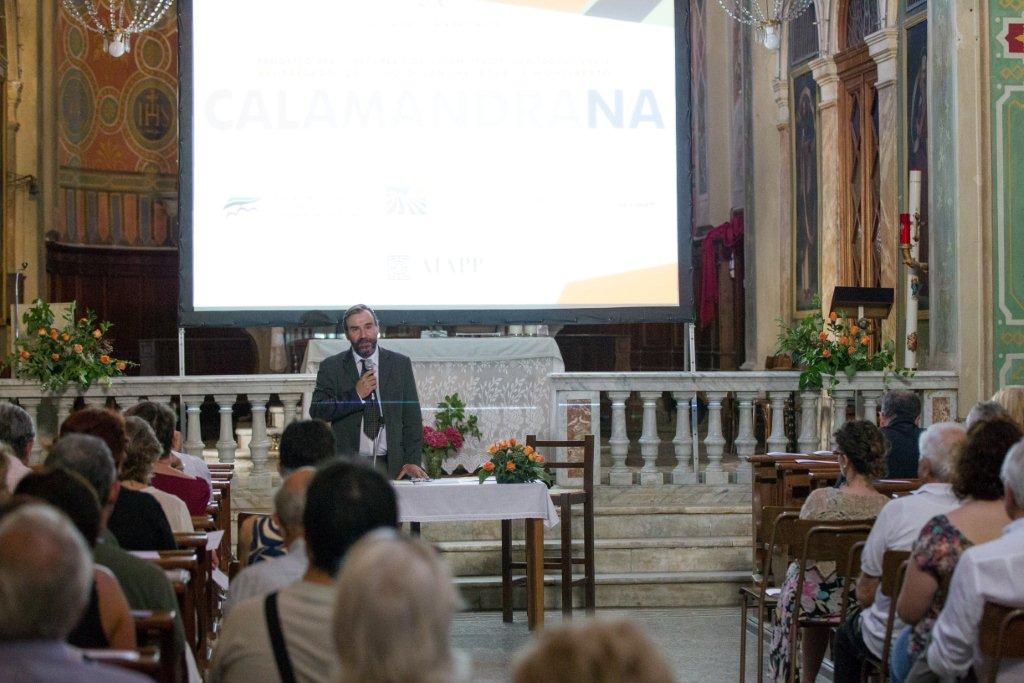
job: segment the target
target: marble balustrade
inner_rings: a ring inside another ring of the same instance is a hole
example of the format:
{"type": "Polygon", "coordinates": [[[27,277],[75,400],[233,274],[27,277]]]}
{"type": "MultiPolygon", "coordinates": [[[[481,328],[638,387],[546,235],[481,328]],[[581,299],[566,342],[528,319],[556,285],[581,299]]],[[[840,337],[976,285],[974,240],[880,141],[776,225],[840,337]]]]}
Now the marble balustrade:
{"type": "MultiPolygon", "coordinates": [[[[554,373],[550,376],[555,397],[549,438],[578,438],[588,433],[606,436],[612,465],[605,477],[598,471],[597,481],[618,485],[725,483],[730,479],[722,458],[737,455],[736,481],[749,481],[748,457],[757,452],[790,450],[791,436],[802,453],[832,447],[827,436],[851,414],[875,421],[879,401],[886,388],[904,387],[920,392],[924,400],[923,425],[957,417],[957,376],[954,372],[924,371],[909,379],[883,377],[882,373],[859,373],[853,381],[843,377],[830,397],[820,392],[798,392],[798,372],[664,372],[554,373]],[[627,409],[639,412],[640,435],[632,439],[627,432],[627,409]],[[670,471],[655,464],[663,445],[674,454],[675,464],[670,471]],[[691,399],[699,395],[701,421],[696,432],[691,427],[691,399]],[[611,424],[601,430],[601,401],[610,405],[611,424]],[[630,453],[639,453],[640,467],[626,466],[630,453]],[[665,397],[674,398],[675,414],[671,421],[665,397]],[[764,415],[764,430],[756,430],[758,410],[764,415]],[[786,433],[787,422],[795,427],[796,434],[786,433]]],[[[239,450],[232,424],[232,409],[237,402],[248,402],[252,419],[248,455],[251,476],[270,479],[267,465],[270,441],[267,429],[268,404],[283,408],[283,427],[303,415],[303,395],[311,392],[316,379],[311,373],[290,375],[127,377],[94,386],[84,393],[71,389],[60,395],[44,394],[34,382],[19,380],[0,380],[0,400],[16,401],[34,417],[39,434],[33,454],[33,463],[42,459],[42,448],[80,397],[88,405],[116,404],[121,410],[144,398],[180,407],[184,451],[201,456],[205,446],[200,430],[200,406],[212,399],[219,410],[219,432],[215,447],[219,462],[233,463],[239,450]]]]}

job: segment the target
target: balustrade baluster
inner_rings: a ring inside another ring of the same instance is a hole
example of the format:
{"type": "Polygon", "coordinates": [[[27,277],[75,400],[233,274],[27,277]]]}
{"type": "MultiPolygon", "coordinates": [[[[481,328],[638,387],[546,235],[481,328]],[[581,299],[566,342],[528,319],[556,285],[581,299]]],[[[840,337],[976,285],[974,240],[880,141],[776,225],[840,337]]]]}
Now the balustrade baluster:
{"type": "Polygon", "coordinates": [[[838,447],[834,434],[846,421],[848,404],[850,399],[854,398],[854,392],[850,391],[841,391],[835,390],[832,397],[833,403],[833,422],[830,437],[830,447],[835,451],[838,447]]]}
{"type": "Polygon", "coordinates": [[[799,450],[806,453],[811,453],[819,449],[818,430],[818,404],[819,392],[813,391],[805,391],[800,393],[801,414],[800,421],[800,431],[798,439],[799,450]]]}
{"type": "Polygon", "coordinates": [[[301,418],[302,404],[302,394],[282,394],[279,396],[284,408],[282,431],[291,423],[301,418]]]}
{"type": "Polygon", "coordinates": [[[721,484],[728,483],[728,477],[721,464],[726,441],[723,435],[721,415],[722,409],[722,401],[728,392],[707,392],[709,413],[708,420],[708,432],[704,442],[708,455],[708,464],[705,470],[705,484],[721,484]]]}
{"type": "Polygon", "coordinates": [[[70,414],[75,401],[75,397],[62,396],[56,399],[57,407],[57,431],[58,435],[61,426],[70,414]]]}
{"type": "Polygon", "coordinates": [[[608,392],[612,405],[612,419],[611,432],[609,440],[613,464],[609,471],[609,484],[614,485],[631,485],[633,481],[632,471],[625,465],[629,446],[629,441],[626,430],[625,403],[631,392],[608,392]]]}
{"type": "Polygon", "coordinates": [[[640,482],[642,486],[664,484],[663,474],[655,467],[660,443],[657,427],[657,402],[661,396],[661,392],[640,392],[643,408],[642,434],[639,440],[643,461],[643,465],[640,472],[640,482]]]}
{"type": "Polygon", "coordinates": [[[184,445],[184,451],[191,455],[202,457],[204,446],[201,436],[200,408],[204,400],[204,396],[184,396],[182,399],[186,406],[186,439],[184,445]]]}
{"type": "Polygon", "coordinates": [[[738,403],[739,423],[737,436],[734,443],[739,462],[737,470],[737,483],[750,483],[752,475],[749,457],[754,454],[757,444],[757,440],[754,435],[753,425],[754,421],[754,406],[758,393],[754,391],[740,391],[735,394],[738,403]]]}
{"type": "Polygon", "coordinates": [[[232,416],[233,406],[237,396],[233,394],[219,394],[214,396],[218,406],[220,422],[218,439],[216,446],[218,453],[218,461],[222,463],[234,463],[237,446],[233,429],[232,416]]]}
{"type": "Polygon", "coordinates": [[[877,425],[877,420],[878,398],[881,396],[882,392],[878,390],[863,390],[861,393],[863,404],[863,414],[862,419],[866,420],[877,425]]]}
{"type": "Polygon", "coordinates": [[[676,423],[676,432],[673,441],[677,463],[671,474],[671,480],[673,484],[697,484],[697,475],[692,466],[693,445],[690,418],[690,394],[674,391],[673,396],[677,404],[676,423]]]}
{"type": "Polygon", "coordinates": [[[252,433],[249,447],[252,464],[251,475],[265,475],[267,471],[268,450],[270,443],[267,435],[266,412],[269,394],[249,394],[248,398],[251,406],[252,422],[252,433]]]}
{"type": "Polygon", "coordinates": [[[767,441],[768,451],[786,451],[788,448],[788,440],[785,434],[784,414],[786,401],[790,392],[780,392],[774,391],[770,392],[771,412],[771,432],[767,441]]]}

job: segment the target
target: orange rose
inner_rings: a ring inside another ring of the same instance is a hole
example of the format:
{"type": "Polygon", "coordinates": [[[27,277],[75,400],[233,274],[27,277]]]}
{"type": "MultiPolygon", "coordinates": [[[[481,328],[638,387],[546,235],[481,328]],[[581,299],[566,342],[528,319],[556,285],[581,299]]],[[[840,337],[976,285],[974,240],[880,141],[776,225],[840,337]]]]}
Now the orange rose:
{"type": "Polygon", "coordinates": [[[536,462],[541,463],[545,462],[545,459],[543,455],[537,454],[535,460],[536,462]]]}
{"type": "Polygon", "coordinates": [[[29,359],[30,355],[29,351],[21,350],[20,355],[21,359],[25,360],[29,359]]]}
{"type": "Polygon", "coordinates": [[[533,447],[528,445],[524,447],[523,451],[526,455],[530,455],[534,453],[535,451],[533,447]]]}
{"type": "Polygon", "coordinates": [[[493,471],[495,467],[493,462],[489,461],[485,463],[484,463],[482,467],[483,470],[487,472],[491,472],[493,471]]]}
{"type": "Polygon", "coordinates": [[[516,466],[514,462],[509,460],[506,464],[506,470],[510,472],[515,470],[516,466]]]}
{"type": "Polygon", "coordinates": [[[846,336],[841,336],[839,340],[840,344],[845,346],[850,344],[850,339],[846,336]]]}
{"type": "Polygon", "coordinates": [[[829,316],[829,320],[833,321],[833,322],[837,320],[838,316],[837,316],[836,312],[832,311],[834,312],[830,312],[829,316]]]}
{"type": "Polygon", "coordinates": [[[849,330],[851,334],[856,334],[859,330],[858,326],[856,325],[851,325],[849,330]]]}
{"type": "Polygon", "coordinates": [[[95,329],[92,333],[92,336],[97,339],[99,339],[102,335],[102,333],[99,329],[95,329]]]}
{"type": "Polygon", "coordinates": [[[51,328],[49,335],[51,339],[56,340],[58,336],[58,332],[56,328],[51,328]]]}
{"type": "Polygon", "coordinates": [[[830,358],[832,354],[830,350],[826,349],[822,351],[822,354],[823,358],[830,358]]]}
{"type": "Polygon", "coordinates": [[[518,444],[517,443],[516,439],[513,438],[508,440],[508,442],[510,446],[515,446],[518,444]]]}
{"type": "Polygon", "coordinates": [[[109,364],[111,360],[109,356],[105,354],[101,355],[99,359],[102,364],[109,364]]]}
{"type": "Polygon", "coordinates": [[[47,331],[44,327],[40,327],[37,331],[38,336],[45,336],[47,335],[47,331]]]}
{"type": "Polygon", "coordinates": [[[60,354],[56,353],[52,353],[51,355],[51,359],[56,362],[57,360],[58,362],[60,358],[60,354]]]}
{"type": "Polygon", "coordinates": [[[861,337],[860,342],[861,344],[866,346],[870,344],[870,338],[866,335],[865,335],[861,337]]]}
{"type": "Polygon", "coordinates": [[[847,352],[850,354],[852,354],[856,352],[856,348],[852,345],[847,347],[847,352]]]}
{"type": "Polygon", "coordinates": [[[818,337],[820,341],[826,341],[829,335],[825,332],[823,331],[819,333],[818,337]]]}
{"type": "Polygon", "coordinates": [[[527,455],[528,460],[532,462],[535,462],[537,457],[535,454],[532,453],[527,455]]]}
{"type": "Polygon", "coordinates": [[[74,344],[73,347],[73,351],[78,354],[80,354],[83,352],[83,348],[81,344],[74,344]]]}
{"type": "Polygon", "coordinates": [[[62,333],[61,336],[62,341],[66,342],[70,340],[70,335],[67,333],[62,333]]]}
{"type": "Polygon", "coordinates": [[[498,448],[496,444],[491,444],[493,445],[489,446],[486,450],[488,454],[493,455],[497,452],[498,448]]]}
{"type": "Polygon", "coordinates": [[[117,361],[114,366],[118,369],[116,370],[123,372],[126,368],[126,363],[123,361],[117,361]]]}

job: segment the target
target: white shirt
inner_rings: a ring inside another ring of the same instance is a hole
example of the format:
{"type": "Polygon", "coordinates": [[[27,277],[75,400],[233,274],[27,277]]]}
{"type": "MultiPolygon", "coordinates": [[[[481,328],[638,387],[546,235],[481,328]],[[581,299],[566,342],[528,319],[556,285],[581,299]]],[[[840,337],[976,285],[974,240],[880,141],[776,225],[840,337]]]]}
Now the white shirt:
{"type": "Polygon", "coordinates": [[[182,464],[182,471],[195,477],[204,479],[212,485],[212,475],[204,459],[187,453],[172,451],[179,459],[182,464]]]}
{"type": "Polygon", "coordinates": [[[190,533],[194,532],[191,514],[183,500],[174,495],[147,485],[142,491],[153,496],[161,506],[167,518],[173,533],[190,533]]]}
{"type": "MultiPolygon", "coordinates": [[[[984,672],[986,663],[978,648],[978,632],[985,601],[991,601],[1014,607],[1024,607],[1024,518],[1019,518],[1005,527],[1000,538],[967,549],[960,558],[952,577],[946,602],[933,628],[927,658],[929,668],[943,679],[965,675],[972,663],[984,672]]],[[[1024,681],[1024,659],[1003,660],[997,681],[1024,681]]]]}
{"type": "MultiPolygon", "coordinates": [[[[920,487],[907,496],[895,499],[885,505],[876,518],[863,550],[861,568],[863,574],[875,577],[882,576],[883,554],[888,550],[910,550],[924,525],[933,517],[946,513],[960,506],[960,502],[953,493],[950,483],[930,483],[920,487]]],[[[890,599],[882,594],[880,586],[876,591],[872,605],[861,613],[861,628],[863,640],[867,648],[878,658],[882,654],[886,623],[890,607],[890,599]]],[[[896,617],[894,623],[894,633],[898,633],[905,625],[896,617]]]]}
{"type": "Polygon", "coordinates": [[[308,562],[304,540],[298,539],[288,548],[288,552],[282,556],[269,558],[242,569],[231,582],[227,599],[222,607],[225,617],[235,607],[252,598],[262,597],[279,590],[301,579],[307,570],[308,562]]]}
{"type": "MultiPolygon", "coordinates": [[[[374,456],[374,441],[365,434],[361,421],[360,430],[360,442],[359,451],[360,455],[370,457],[374,456]]],[[[368,358],[372,363],[378,384],[377,394],[379,406],[380,396],[379,392],[381,377],[379,359],[379,345],[368,358]]],[[[386,426],[382,424],[377,440],[376,455],[385,455],[387,451],[386,426]]],[[[355,360],[357,373],[360,377],[364,373],[362,361],[365,360],[353,349],[352,353],[355,360]]],[[[369,397],[364,402],[365,406],[369,401],[369,397]]]]}
{"type": "MultiPolygon", "coordinates": [[[[336,585],[299,581],[278,591],[278,609],[283,635],[296,680],[300,683],[338,680],[338,663],[333,637],[333,618],[336,585]]],[[[255,683],[259,681],[275,681],[279,679],[264,612],[264,599],[256,598],[240,604],[225,618],[210,667],[208,678],[209,683],[255,683]]]]}

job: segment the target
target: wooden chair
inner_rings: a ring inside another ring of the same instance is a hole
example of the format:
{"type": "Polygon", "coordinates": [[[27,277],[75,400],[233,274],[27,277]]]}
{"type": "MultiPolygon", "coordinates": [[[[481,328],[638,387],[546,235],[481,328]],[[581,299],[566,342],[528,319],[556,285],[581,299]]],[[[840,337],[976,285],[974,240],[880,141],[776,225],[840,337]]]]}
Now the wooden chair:
{"type": "MultiPolygon", "coordinates": [[[[865,540],[870,532],[872,520],[829,521],[817,520],[800,520],[794,529],[795,533],[804,530],[801,551],[796,558],[798,569],[796,586],[803,586],[807,564],[811,563],[834,562],[838,572],[848,561],[852,545],[861,540],[865,540]]],[[[834,617],[816,618],[801,617],[801,600],[795,599],[793,607],[793,614],[789,632],[790,662],[790,682],[795,682],[796,667],[798,652],[798,633],[800,627],[815,626],[833,626],[837,623],[834,617]]]]}
{"type": "Polygon", "coordinates": [[[896,603],[901,590],[910,556],[910,551],[888,550],[883,554],[882,573],[880,580],[880,593],[890,599],[890,603],[883,640],[882,658],[877,662],[871,659],[866,659],[862,665],[862,670],[866,679],[877,675],[879,681],[885,682],[889,680],[888,668],[891,650],[893,632],[896,619],[896,603]]]}
{"type": "Polygon", "coordinates": [[[174,630],[175,612],[165,612],[145,610],[132,610],[131,614],[134,621],[138,643],[140,647],[155,647],[159,653],[160,673],[157,679],[163,683],[177,683],[181,678],[184,668],[183,655],[176,652],[174,637],[174,630]]]}
{"type": "MultiPolygon", "coordinates": [[[[746,639],[747,618],[750,607],[756,604],[758,609],[757,631],[758,669],[758,680],[763,680],[763,623],[766,610],[777,603],[777,597],[769,593],[779,582],[774,579],[772,563],[777,549],[777,541],[780,537],[775,530],[799,519],[799,509],[776,506],[764,506],[761,511],[759,528],[771,540],[766,543],[761,556],[760,576],[755,578],[755,582],[740,589],[741,604],[740,647],[740,683],[745,680],[746,639]]],[[[787,534],[783,530],[782,537],[787,534]]]]}
{"type": "Polygon", "coordinates": [[[853,580],[859,576],[862,556],[866,541],[856,541],[850,548],[847,563],[847,569],[845,574],[846,580],[844,583],[839,623],[842,624],[845,620],[847,615],[850,602],[850,597],[856,582],[853,580]]]}
{"type": "Polygon", "coordinates": [[[1024,609],[1011,607],[993,602],[986,602],[979,628],[979,649],[984,656],[989,659],[986,680],[992,683],[996,682],[1000,666],[1004,658],[1017,659],[1024,658],[1024,609]]]}
{"type": "Polygon", "coordinates": [[[84,649],[80,650],[85,659],[105,665],[122,668],[141,673],[159,681],[161,674],[161,666],[159,652],[146,650],[84,649]]]}
{"type": "MultiPolygon", "coordinates": [[[[594,552],[594,469],[595,447],[593,435],[587,435],[581,440],[538,440],[535,435],[528,435],[526,445],[535,448],[583,448],[583,461],[553,462],[549,459],[544,461],[544,468],[549,472],[559,469],[582,469],[583,489],[570,489],[552,488],[550,492],[552,502],[559,508],[561,539],[558,559],[544,560],[544,569],[561,569],[562,615],[571,619],[572,607],[572,588],[580,584],[584,589],[584,605],[587,613],[593,613],[596,606],[596,576],[594,552]],[[572,553],[572,509],[574,505],[583,505],[583,555],[578,557],[572,553]],[[573,565],[583,565],[584,571],[582,578],[573,580],[573,565]]],[[[513,619],[512,592],[513,583],[525,583],[525,577],[513,578],[513,570],[525,570],[526,562],[512,562],[512,520],[502,520],[501,525],[502,608],[504,622],[511,623],[513,619]]]]}
{"type": "Polygon", "coordinates": [[[229,575],[233,578],[234,574],[240,569],[246,567],[250,548],[243,547],[242,530],[243,526],[248,519],[256,517],[266,516],[266,513],[261,513],[249,511],[247,512],[239,512],[237,518],[237,533],[236,537],[237,547],[235,551],[235,557],[237,560],[231,564],[229,575]]]}

